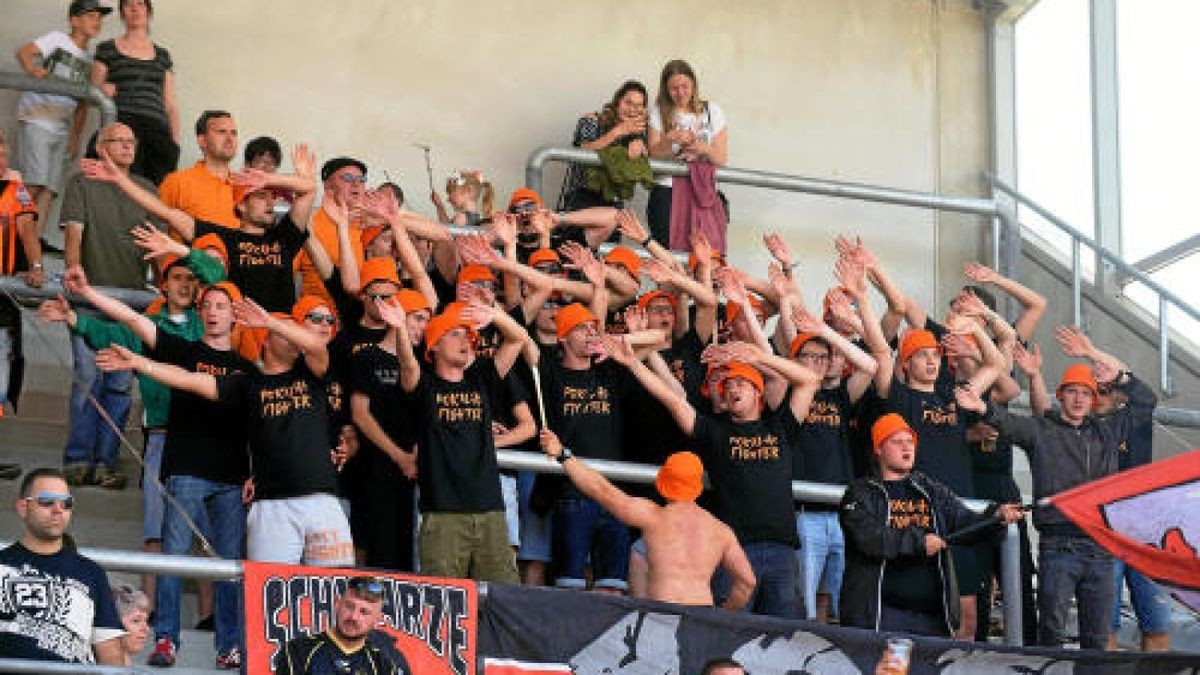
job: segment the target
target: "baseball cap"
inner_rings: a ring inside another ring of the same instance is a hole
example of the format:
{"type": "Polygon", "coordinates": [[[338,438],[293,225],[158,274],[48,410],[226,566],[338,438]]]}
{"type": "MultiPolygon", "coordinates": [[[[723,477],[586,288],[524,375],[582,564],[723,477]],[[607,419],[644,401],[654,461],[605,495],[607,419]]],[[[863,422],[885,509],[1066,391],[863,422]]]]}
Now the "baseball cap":
{"type": "Polygon", "coordinates": [[[908,331],[904,336],[900,348],[900,363],[904,363],[916,352],[922,349],[930,348],[934,348],[941,352],[941,346],[936,337],[931,331],[922,329],[915,329],[908,331]]]}
{"type": "Polygon", "coordinates": [[[342,156],[328,160],[322,166],[320,175],[322,181],[326,181],[338,171],[343,168],[350,166],[358,168],[365,177],[367,173],[367,166],[361,161],[354,158],[342,156]]]}
{"type": "Polygon", "coordinates": [[[555,316],[556,328],[556,335],[560,341],[575,328],[580,325],[592,322],[598,322],[597,317],[581,304],[576,302],[561,308],[555,316]]]}
{"type": "Polygon", "coordinates": [[[81,15],[88,12],[95,11],[99,12],[103,15],[109,15],[114,9],[100,4],[99,0],[74,0],[70,3],[69,10],[69,16],[73,17],[81,15]]]}
{"type": "Polygon", "coordinates": [[[693,501],[699,496],[703,489],[703,480],[704,468],[700,459],[695,453],[683,451],[674,453],[668,457],[657,473],[655,485],[659,493],[669,501],[693,501]]]}
{"type": "Polygon", "coordinates": [[[895,434],[902,431],[906,431],[912,434],[915,443],[917,439],[917,435],[902,416],[896,413],[889,413],[878,418],[872,426],[871,432],[872,440],[872,447],[877,449],[889,438],[895,434]]]}

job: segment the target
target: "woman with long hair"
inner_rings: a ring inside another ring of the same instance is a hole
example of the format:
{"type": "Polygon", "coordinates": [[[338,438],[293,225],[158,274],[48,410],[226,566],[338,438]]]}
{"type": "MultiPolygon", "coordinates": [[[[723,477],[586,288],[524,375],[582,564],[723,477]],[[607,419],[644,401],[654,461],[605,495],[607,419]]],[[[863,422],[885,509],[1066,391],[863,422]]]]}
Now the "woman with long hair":
{"type": "Polygon", "coordinates": [[[118,120],[131,128],[138,141],[138,150],[131,171],[158,185],[167,174],[175,170],[179,155],[179,116],[176,102],[172,59],[167,49],[154,43],[150,36],[150,23],[153,13],[152,0],[119,0],[119,11],[126,33],[97,45],[90,80],[115,101],[118,111],[118,120]]]}
{"type": "MultiPolygon", "coordinates": [[[[596,113],[590,113],[579,118],[573,137],[573,146],[590,150],[600,150],[615,145],[626,146],[630,158],[634,159],[646,156],[648,146],[646,112],[648,94],[644,84],[635,80],[628,80],[617,89],[610,100],[596,113]]],[[[568,173],[560,199],[559,209],[570,211],[599,206],[623,207],[622,202],[606,200],[601,194],[587,188],[586,171],[584,166],[572,165],[568,173]]]]}
{"type": "MultiPolygon", "coordinates": [[[[686,61],[676,59],[665,64],[660,77],[659,88],[648,119],[649,152],[652,157],[690,162],[705,161],[721,167],[727,163],[727,121],[723,111],[717,104],[701,98],[696,73],[686,61]]],[[[664,244],[669,242],[672,198],[672,176],[660,176],[652,190],[647,208],[647,218],[653,238],[664,244]]]]}

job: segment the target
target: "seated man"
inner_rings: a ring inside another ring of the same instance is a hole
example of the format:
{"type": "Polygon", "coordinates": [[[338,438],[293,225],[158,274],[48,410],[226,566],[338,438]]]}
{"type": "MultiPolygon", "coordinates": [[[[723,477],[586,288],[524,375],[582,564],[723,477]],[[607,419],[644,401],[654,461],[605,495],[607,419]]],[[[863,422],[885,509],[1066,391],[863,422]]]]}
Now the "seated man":
{"type": "Polygon", "coordinates": [[[877,475],[858,479],[847,489],[840,507],[840,521],[846,541],[846,570],[840,597],[841,625],[942,637],[954,636],[960,622],[959,595],[947,547],[946,535],[981,520],[998,517],[1005,525],[1024,517],[1019,504],[993,505],[982,516],[972,512],[945,486],[912,469],[916,458],[917,435],[899,414],[889,413],[880,417],[870,429],[878,469],[877,475]]]}
{"type": "Polygon", "coordinates": [[[411,675],[412,671],[402,653],[374,643],[384,641],[372,639],[375,626],[379,624],[383,614],[384,585],[378,580],[367,577],[354,577],[348,580],[346,591],[335,602],[335,623],[325,631],[316,635],[301,635],[286,643],[276,659],[273,671],[278,675],[289,675],[339,673],[374,673],[380,675],[411,675]]]}
{"type": "Polygon", "coordinates": [[[659,470],[655,485],[667,504],[661,507],[648,499],[630,497],[613,485],[598,472],[584,464],[568,449],[563,447],[554,431],[542,430],[540,438],[544,452],[562,465],[567,475],[580,491],[595,501],[627,526],[640,528],[645,539],[649,566],[649,594],[651,599],[690,605],[711,606],[713,602],[710,581],[717,566],[723,566],[733,579],[733,586],[721,608],[737,611],[749,600],[755,584],[754,572],[732,529],[694,503],[703,489],[703,466],[698,456],[689,452],[677,452],[669,457],[659,470]]]}

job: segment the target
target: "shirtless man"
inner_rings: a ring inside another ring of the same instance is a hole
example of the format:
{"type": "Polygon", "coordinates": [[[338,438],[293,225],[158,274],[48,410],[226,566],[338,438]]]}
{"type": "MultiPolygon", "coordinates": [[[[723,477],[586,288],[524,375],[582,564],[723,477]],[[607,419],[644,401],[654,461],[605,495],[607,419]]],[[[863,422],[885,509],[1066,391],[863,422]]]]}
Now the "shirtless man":
{"type": "Polygon", "coordinates": [[[754,572],[732,529],[694,503],[703,488],[703,466],[698,456],[689,452],[678,452],[670,456],[659,470],[655,484],[658,491],[668,502],[662,507],[648,499],[631,497],[610,483],[605,477],[576,458],[573,453],[562,445],[555,433],[547,429],[541,432],[540,439],[543,451],[562,465],[567,475],[579,490],[598,503],[631,528],[640,528],[646,543],[650,574],[649,595],[651,599],[695,606],[711,606],[713,602],[710,581],[718,565],[722,565],[735,581],[722,608],[737,611],[749,601],[756,582],[754,572]]]}

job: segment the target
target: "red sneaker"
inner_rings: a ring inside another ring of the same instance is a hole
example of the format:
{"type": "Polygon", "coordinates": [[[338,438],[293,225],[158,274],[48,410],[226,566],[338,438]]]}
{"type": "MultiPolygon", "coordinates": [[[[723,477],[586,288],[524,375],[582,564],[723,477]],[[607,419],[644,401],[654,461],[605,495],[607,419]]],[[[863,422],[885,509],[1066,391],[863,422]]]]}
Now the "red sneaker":
{"type": "Polygon", "coordinates": [[[231,669],[233,670],[240,669],[242,661],[238,647],[231,647],[228,651],[218,654],[216,658],[216,667],[220,669],[231,669]]]}
{"type": "Polygon", "coordinates": [[[148,665],[158,667],[171,667],[175,665],[176,659],[176,646],[169,637],[164,636],[156,641],[154,649],[148,659],[148,665]]]}

